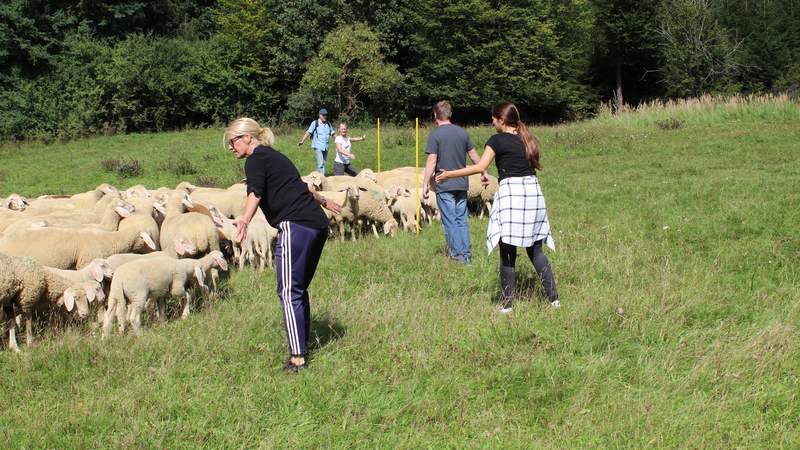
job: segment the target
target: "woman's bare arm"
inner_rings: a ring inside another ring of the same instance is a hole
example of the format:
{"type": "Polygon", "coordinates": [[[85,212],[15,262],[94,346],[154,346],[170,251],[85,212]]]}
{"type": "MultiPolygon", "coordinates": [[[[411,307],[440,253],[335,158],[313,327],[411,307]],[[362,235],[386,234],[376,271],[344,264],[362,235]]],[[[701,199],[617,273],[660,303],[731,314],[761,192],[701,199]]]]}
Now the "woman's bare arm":
{"type": "Polygon", "coordinates": [[[495,156],[495,152],[488,144],[485,148],[484,153],[476,164],[467,167],[462,169],[451,171],[441,171],[436,177],[436,181],[440,182],[448,179],[466,176],[474,174],[483,173],[487,170],[489,165],[493,160],[495,156]]]}

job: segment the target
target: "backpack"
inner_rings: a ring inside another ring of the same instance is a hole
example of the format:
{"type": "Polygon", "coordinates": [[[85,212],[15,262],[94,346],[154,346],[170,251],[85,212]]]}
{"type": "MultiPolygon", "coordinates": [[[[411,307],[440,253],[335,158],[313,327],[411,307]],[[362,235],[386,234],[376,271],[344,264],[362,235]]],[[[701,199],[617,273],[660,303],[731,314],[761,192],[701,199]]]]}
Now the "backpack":
{"type": "MultiPolygon", "coordinates": [[[[314,123],[314,127],[311,133],[311,136],[312,140],[314,139],[319,125],[320,120],[315,118],[314,123]]],[[[333,135],[333,129],[331,124],[330,121],[326,123],[331,131],[331,135],[333,135]]]]}

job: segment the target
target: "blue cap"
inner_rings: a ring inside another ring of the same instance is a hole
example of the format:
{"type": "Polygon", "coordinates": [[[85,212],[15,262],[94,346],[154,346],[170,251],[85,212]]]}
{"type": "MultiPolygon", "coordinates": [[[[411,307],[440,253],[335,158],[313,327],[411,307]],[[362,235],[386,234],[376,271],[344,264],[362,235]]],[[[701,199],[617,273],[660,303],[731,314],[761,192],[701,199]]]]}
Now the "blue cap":
{"type": "Polygon", "coordinates": [[[319,111],[319,114],[322,115],[327,115],[328,113],[327,109],[323,108],[322,107],[319,111]]]}

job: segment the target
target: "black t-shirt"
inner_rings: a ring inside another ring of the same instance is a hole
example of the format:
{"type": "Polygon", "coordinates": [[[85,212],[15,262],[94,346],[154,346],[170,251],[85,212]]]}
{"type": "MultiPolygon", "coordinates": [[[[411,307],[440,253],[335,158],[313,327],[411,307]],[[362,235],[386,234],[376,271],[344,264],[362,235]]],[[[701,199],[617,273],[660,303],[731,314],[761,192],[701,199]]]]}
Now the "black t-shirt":
{"type": "Polygon", "coordinates": [[[247,189],[248,195],[252,192],[261,199],[259,205],[271,226],[277,228],[279,223],[288,220],[311,228],[324,229],[328,227],[328,221],[321,207],[308,190],[307,184],[302,181],[298,171],[291,161],[284,155],[270,147],[262,145],[256,148],[252,155],[248,156],[245,162],[245,171],[247,179],[247,189]]]}
{"type": "Polygon", "coordinates": [[[518,135],[509,133],[499,133],[492,136],[485,144],[491,147],[495,153],[495,162],[497,167],[500,180],[511,177],[519,177],[535,175],[535,171],[530,164],[522,137],[518,135]]]}

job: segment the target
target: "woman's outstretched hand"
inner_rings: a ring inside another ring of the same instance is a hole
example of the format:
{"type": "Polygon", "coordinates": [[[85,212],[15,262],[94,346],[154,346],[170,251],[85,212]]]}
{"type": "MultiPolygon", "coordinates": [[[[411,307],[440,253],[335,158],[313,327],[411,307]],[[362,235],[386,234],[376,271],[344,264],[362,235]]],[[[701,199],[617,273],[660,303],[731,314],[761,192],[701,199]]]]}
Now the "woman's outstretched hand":
{"type": "Polygon", "coordinates": [[[236,234],[235,238],[237,242],[241,244],[245,240],[247,235],[247,231],[248,223],[242,219],[238,217],[233,223],[236,228],[236,234]]]}
{"type": "Polygon", "coordinates": [[[323,206],[327,209],[337,214],[340,214],[342,209],[341,210],[341,205],[329,199],[326,199],[324,204],[323,206]]]}
{"type": "Polygon", "coordinates": [[[435,177],[436,182],[442,183],[441,182],[451,178],[449,172],[445,170],[441,170],[435,177]]]}

